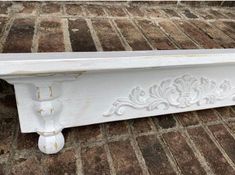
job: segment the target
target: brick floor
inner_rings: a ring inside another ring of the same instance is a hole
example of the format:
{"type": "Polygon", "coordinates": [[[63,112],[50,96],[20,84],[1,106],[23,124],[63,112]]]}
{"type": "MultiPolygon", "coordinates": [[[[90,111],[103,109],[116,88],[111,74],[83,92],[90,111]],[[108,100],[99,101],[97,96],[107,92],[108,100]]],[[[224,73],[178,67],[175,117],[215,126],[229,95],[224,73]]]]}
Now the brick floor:
{"type": "MultiPolygon", "coordinates": [[[[63,132],[66,139],[66,146],[59,154],[50,156],[42,154],[37,148],[37,134],[20,134],[13,88],[4,81],[0,81],[0,174],[37,174],[60,175],[64,174],[95,175],[115,175],[143,175],[204,174],[230,175],[235,174],[235,107],[229,107],[161,116],[96,125],[65,129],[63,132]]],[[[174,2],[142,3],[122,3],[97,5],[86,3],[58,3],[0,2],[0,52],[8,53],[13,52],[41,52],[98,51],[133,50],[170,49],[224,48],[235,48],[235,10],[234,3],[226,1],[222,2],[182,2],[178,5],[174,2]]]]}

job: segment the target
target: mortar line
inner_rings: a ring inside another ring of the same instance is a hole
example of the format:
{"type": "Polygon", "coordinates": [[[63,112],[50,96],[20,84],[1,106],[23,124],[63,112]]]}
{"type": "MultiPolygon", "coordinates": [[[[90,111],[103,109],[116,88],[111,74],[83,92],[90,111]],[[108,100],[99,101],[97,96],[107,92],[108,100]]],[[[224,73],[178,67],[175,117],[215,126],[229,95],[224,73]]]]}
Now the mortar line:
{"type": "Polygon", "coordinates": [[[134,135],[132,124],[131,126],[131,122],[128,122],[128,132],[130,136],[130,141],[134,151],[137,159],[144,175],[150,175],[149,171],[144,158],[140,149],[136,140],[135,133],[134,135]]]}
{"type": "Polygon", "coordinates": [[[222,154],[231,167],[235,170],[235,165],[228,155],[220,144],[217,140],[213,134],[209,129],[207,125],[206,125],[202,122],[201,121],[195,112],[193,112],[195,117],[196,117],[201,125],[201,126],[207,134],[214,144],[219,150],[222,154]]]}
{"type": "Polygon", "coordinates": [[[34,34],[32,42],[31,52],[36,53],[34,52],[38,52],[38,45],[39,33],[40,21],[41,23],[39,15],[40,11],[40,7],[42,6],[38,5],[37,8],[35,20],[35,25],[34,34]]]}
{"type": "Polygon", "coordinates": [[[136,23],[135,19],[131,18],[130,15],[129,15],[127,10],[125,9],[127,8],[123,8],[123,9],[128,17],[128,19],[134,27],[141,35],[148,44],[152,50],[157,50],[157,48],[153,47],[153,46],[147,38],[147,37],[142,30],[140,26],[136,23]]]}
{"type": "MultiPolygon", "coordinates": [[[[174,171],[177,175],[181,175],[182,174],[181,169],[180,169],[176,160],[166,142],[163,138],[162,135],[164,133],[161,133],[161,128],[158,132],[158,130],[155,123],[154,122],[152,118],[151,117],[150,123],[151,121],[153,125],[153,129],[157,138],[158,138],[160,145],[161,143],[162,148],[166,155],[167,159],[170,163],[170,164],[174,171]]],[[[176,128],[177,130],[179,129],[177,128],[176,128]]]]}
{"type": "Polygon", "coordinates": [[[101,132],[105,140],[104,147],[107,158],[108,164],[109,164],[110,172],[111,175],[116,175],[116,171],[114,165],[111,153],[109,148],[108,141],[109,143],[106,132],[105,131],[104,124],[102,124],[100,125],[101,129],[101,132]]]}
{"type": "MultiPolygon", "coordinates": [[[[114,20],[115,19],[117,18],[115,18],[111,19],[110,17],[109,22],[114,30],[115,30],[115,32],[119,38],[122,44],[126,51],[132,51],[132,49],[126,39],[123,35],[119,28],[114,20]]],[[[108,14],[105,8],[103,9],[106,15],[108,16],[108,14]]]]}
{"type": "Polygon", "coordinates": [[[65,51],[68,52],[72,52],[72,47],[70,38],[69,29],[68,23],[68,19],[62,19],[62,27],[64,39],[65,51]]]}

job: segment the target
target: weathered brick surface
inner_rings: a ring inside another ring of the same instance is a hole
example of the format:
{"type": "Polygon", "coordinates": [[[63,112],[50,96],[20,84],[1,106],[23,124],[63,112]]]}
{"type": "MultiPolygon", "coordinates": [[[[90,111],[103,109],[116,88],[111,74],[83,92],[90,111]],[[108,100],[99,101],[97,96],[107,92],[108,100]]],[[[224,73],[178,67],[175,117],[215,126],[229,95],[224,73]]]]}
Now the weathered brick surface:
{"type": "Polygon", "coordinates": [[[109,6],[105,8],[109,16],[119,17],[123,17],[127,16],[127,15],[124,10],[123,7],[122,7],[109,6]]]}
{"type": "Polygon", "coordinates": [[[173,155],[178,163],[183,174],[194,174],[201,175],[206,174],[205,170],[204,170],[195,156],[192,149],[190,148],[182,134],[178,132],[170,132],[165,134],[164,133],[163,137],[166,141],[170,148],[173,154],[173,155]]]}
{"type": "Polygon", "coordinates": [[[191,112],[184,112],[186,113],[181,113],[175,114],[175,115],[180,122],[184,127],[189,126],[195,125],[199,124],[199,121],[195,115],[191,112]]]}
{"type": "Polygon", "coordinates": [[[159,26],[164,29],[167,34],[168,34],[170,38],[171,37],[180,48],[185,49],[193,49],[197,48],[197,47],[190,38],[185,35],[182,31],[175,26],[173,22],[169,20],[164,20],[166,21],[161,21],[159,22],[159,26]]]}
{"type": "Polygon", "coordinates": [[[232,38],[235,39],[235,30],[234,25],[235,23],[233,22],[229,22],[223,21],[225,22],[221,21],[214,21],[216,22],[211,22],[211,23],[221,30],[226,34],[232,38]]]}
{"type": "Polygon", "coordinates": [[[175,49],[175,47],[163,33],[159,28],[150,21],[144,20],[138,20],[137,23],[141,28],[144,34],[154,48],[157,49],[162,50],[175,49]]]}
{"type": "Polygon", "coordinates": [[[89,175],[100,174],[104,175],[108,175],[110,174],[110,170],[109,165],[107,158],[107,154],[106,154],[104,146],[96,146],[89,148],[90,147],[84,148],[82,148],[82,160],[84,172],[84,174],[89,175]]]}
{"type": "Polygon", "coordinates": [[[1,37],[3,30],[7,21],[7,17],[0,17],[0,37],[1,37]]]}
{"type": "Polygon", "coordinates": [[[128,127],[126,122],[124,121],[120,121],[122,122],[109,123],[105,125],[106,133],[108,137],[117,136],[124,135],[128,134],[128,127]]]}
{"type": "Polygon", "coordinates": [[[60,19],[56,18],[44,18],[40,23],[39,31],[38,48],[38,52],[60,52],[65,51],[64,39],[62,27],[62,22],[60,19]]]}
{"type": "Polygon", "coordinates": [[[109,21],[107,20],[92,20],[92,23],[97,34],[99,38],[104,51],[118,51],[125,50],[124,47],[121,42],[117,34],[112,27],[109,21]]]}
{"type": "Polygon", "coordinates": [[[144,119],[140,119],[134,120],[132,124],[134,133],[136,134],[147,133],[145,132],[150,132],[154,131],[154,127],[151,121],[149,120],[151,119],[145,118],[144,119]]]}
{"type": "Polygon", "coordinates": [[[86,6],[85,7],[86,11],[87,9],[88,15],[89,15],[93,17],[99,17],[102,16],[100,17],[106,16],[104,9],[103,10],[102,6],[90,5],[86,6]]]}
{"type": "Polygon", "coordinates": [[[109,143],[109,148],[111,153],[112,159],[113,157],[113,162],[116,172],[117,175],[127,175],[125,174],[134,175],[141,175],[142,173],[139,163],[137,159],[134,151],[132,145],[131,145],[129,140],[124,140],[126,141],[118,141],[109,143]]]}
{"type": "Polygon", "coordinates": [[[41,9],[41,13],[44,14],[56,14],[61,12],[61,5],[57,3],[46,3],[42,5],[41,9]]]}
{"type": "Polygon", "coordinates": [[[206,33],[214,40],[223,47],[226,48],[234,48],[235,46],[235,41],[218,29],[212,26],[207,24],[207,23],[200,21],[193,21],[192,23],[206,33]]]}
{"type": "Polygon", "coordinates": [[[235,116],[235,111],[231,108],[225,107],[221,107],[223,108],[218,108],[214,109],[218,112],[216,113],[219,113],[220,116],[225,119],[232,118],[234,118],[235,116]]]}
{"type": "Polygon", "coordinates": [[[65,7],[66,10],[65,10],[68,15],[74,15],[83,16],[85,12],[83,10],[81,5],[75,4],[66,4],[65,7]]]}
{"type": "Polygon", "coordinates": [[[77,127],[79,128],[69,129],[65,130],[65,136],[68,143],[76,143],[80,142],[83,143],[99,141],[103,138],[103,136],[101,132],[101,129],[99,125],[90,125],[92,126],[77,127]]]}
{"type": "Polygon", "coordinates": [[[8,14],[9,10],[12,5],[12,3],[10,2],[0,2],[0,14],[4,14],[2,15],[8,14]]]}
{"type": "Polygon", "coordinates": [[[31,52],[31,49],[34,32],[35,21],[34,17],[33,19],[29,18],[21,18],[15,20],[13,25],[6,40],[6,42],[4,46],[3,52],[10,53],[8,52],[13,52],[17,53],[22,52],[31,52]]]}
{"type": "Polygon", "coordinates": [[[143,156],[143,158],[144,158],[150,174],[152,175],[159,174],[166,175],[164,174],[171,175],[176,174],[170,164],[165,152],[164,151],[162,146],[159,141],[157,137],[153,135],[149,135],[151,136],[142,136],[137,138],[137,141],[143,156]]]}
{"type": "Polygon", "coordinates": [[[128,20],[117,20],[115,21],[117,25],[121,31],[123,36],[124,36],[128,43],[132,48],[134,50],[150,50],[151,48],[148,44],[146,40],[144,38],[140,31],[128,20]]]}
{"type": "Polygon", "coordinates": [[[64,151],[60,153],[53,156],[44,156],[46,157],[42,158],[41,163],[47,174],[52,175],[60,175],[64,174],[75,175],[77,170],[76,165],[76,150],[74,149],[69,149],[65,150],[62,150],[64,151]]]}
{"type": "Polygon", "coordinates": [[[180,18],[180,16],[175,10],[171,9],[163,9],[163,10],[169,17],[173,17],[180,18]]]}
{"type": "Polygon", "coordinates": [[[219,118],[215,111],[210,109],[206,110],[204,110],[198,111],[196,112],[198,117],[203,123],[207,123],[215,121],[218,121],[219,119],[219,118]]]}
{"type": "Polygon", "coordinates": [[[179,26],[180,26],[183,31],[194,40],[203,47],[206,48],[221,48],[221,46],[213,41],[211,38],[202,31],[188,22],[175,20],[174,22],[179,26]]]}
{"type": "Polygon", "coordinates": [[[174,115],[161,115],[163,116],[158,116],[153,119],[155,120],[157,125],[159,125],[162,129],[166,129],[175,127],[176,125],[176,121],[173,116],[174,115]]]}
{"type": "Polygon", "coordinates": [[[71,19],[70,21],[69,19],[69,30],[71,42],[73,52],[74,51],[96,51],[96,48],[93,40],[91,34],[90,30],[88,27],[87,22],[83,19],[79,19],[75,20],[71,19]]]}
{"type": "Polygon", "coordinates": [[[148,9],[145,9],[146,13],[146,16],[150,18],[162,18],[166,17],[166,16],[162,10],[150,8],[146,8],[148,9]]]}
{"type": "Polygon", "coordinates": [[[4,155],[5,154],[9,154],[11,150],[12,146],[11,142],[12,143],[13,142],[14,128],[16,127],[16,123],[15,119],[11,118],[6,118],[4,119],[0,119],[0,138],[1,136],[0,143],[0,156],[4,155]]]}
{"type": "Polygon", "coordinates": [[[218,124],[218,125],[209,126],[209,128],[219,143],[223,148],[228,155],[235,164],[235,154],[234,149],[235,145],[235,141],[231,134],[228,131],[222,124],[218,124]]]}
{"type": "Polygon", "coordinates": [[[235,174],[234,170],[233,169],[226,160],[222,153],[220,151],[216,146],[202,127],[197,128],[189,129],[188,130],[189,134],[192,139],[209,164],[213,169],[213,171],[217,174],[235,174]]]}
{"type": "Polygon", "coordinates": [[[184,9],[186,10],[182,10],[184,11],[182,12],[184,16],[186,16],[188,18],[194,19],[199,17],[195,15],[191,10],[187,9],[184,9]]]}
{"type": "MultiPolygon", "coordinates": [[[[67,129],[63,131],[66,141],[65,149],[57,155],[48,156],[39,152],[37,146],[37,133],[27,134],[21,134],[19,130],[19,123],[17,117],[16,103],[12,86],[0,80],[0,174],[6,175],[11,174],[82,174],[86,175],[101,174],[131,174],[135,175],[140,174],[164,174],[168,175],[173,174],[235,174],[235,155],[234,151],[235,141],[234,137],[235,131],[235,107],[229,107],[177,114],[157,116],[147,118],[67,129]]],[[[0,52],[43,52],[66,51],[102,51],[168,49],[227,48],[234,48],[235,35],[234,8],[228,7],[224,8],[219,5],[230,3],[206,2],[180,2],[177,6],[176,1],[170,2],[135,2],[112,4],[101,3],[97,4],[82,2],[59,3],[53,2],[48,3],[20,2],[0,2],[0,52]]]]}
{"type": "Polygon", "coordinates": [[[13,162],[13,166],[12,167],[10,170],[10,174],[13,175],[24,175],[29,174],[40,175],[45,174],[44,168],[41,165],[41,157],[34,154],[28,154],[26,155],[20,155],[14,158],[13,162]]]}

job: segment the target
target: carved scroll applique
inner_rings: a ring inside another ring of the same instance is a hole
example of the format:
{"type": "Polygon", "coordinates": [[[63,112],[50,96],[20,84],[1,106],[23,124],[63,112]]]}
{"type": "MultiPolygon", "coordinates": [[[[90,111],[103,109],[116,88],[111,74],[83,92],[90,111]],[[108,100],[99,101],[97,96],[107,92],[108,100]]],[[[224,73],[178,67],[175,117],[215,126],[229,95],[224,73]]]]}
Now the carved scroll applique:
{"type": "Polygon", "coordinates": [[[158,85],[154,85],[149,88],[148,94],[139,86],[132,89],[128,97],[124,98],[118,98],[113,104],[109,111],[104,114],[104,116],[119,115],[123,115],[126,108],[140,109],[144,109],[148,111],[152,111],[160,108],[163,109],[168,109],[171,107],[180,108],[184,108],[189,107],[193,105],[212,104],[216,103],[216,101],[222,100],[226,98],[231,97],[235,94],[235,89],[231,85],[230,81],[226,80],[219,84],[212,80],[203,77],[199,78],[189,75],[184,75],[178,78],[165,80],[158,85]]]}

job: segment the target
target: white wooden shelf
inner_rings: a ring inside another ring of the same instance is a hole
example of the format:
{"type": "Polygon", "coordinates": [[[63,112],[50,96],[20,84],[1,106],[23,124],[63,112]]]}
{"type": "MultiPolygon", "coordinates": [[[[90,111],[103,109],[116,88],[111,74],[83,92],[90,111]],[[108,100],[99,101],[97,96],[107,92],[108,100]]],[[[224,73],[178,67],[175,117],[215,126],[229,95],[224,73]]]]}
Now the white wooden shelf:
{"type": "Polygon", "coordinates": [[[144,117],[210,108],[232,105],[235,105],[235,49],[211,49],[207,50],[186,50],[164,51],[104,52],[82,53],[41,53],[19,54],[0,54],[0,77],[6,80],[14,85],[16,94],[17,104],[21,127],[21,131],[24,133],[36,132],[40,135],[38,144],[41,151],[47,154],[51,154],[56,153],[62,149],[64,145],[64,138],[61,132],[64,128],[121,120],[144,117]]]}

